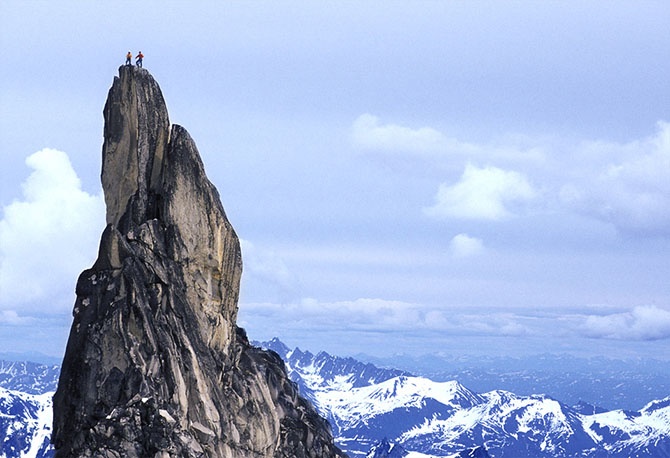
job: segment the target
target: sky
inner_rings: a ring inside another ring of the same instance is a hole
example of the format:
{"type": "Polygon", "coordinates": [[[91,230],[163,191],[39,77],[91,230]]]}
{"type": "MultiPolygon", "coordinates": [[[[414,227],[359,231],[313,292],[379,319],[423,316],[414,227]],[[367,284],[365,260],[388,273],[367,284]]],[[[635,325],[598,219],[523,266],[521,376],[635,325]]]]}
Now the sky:
{"type": "Polygon", "coordinates": [[[144,66],[157,79],[167,103],[171,122],[184,126],[195,140],[211,181],[218,187],[226,213],[242,241],[244,268],[238,321],[255,341],[280,337],[288,346],[343,355],[519,355],[552,352],[589,356],[670,358],[670,3],[661,1],[465,1],[69,2],[1,0],[0,19],[0,351],[36,351],[56,356],[63,352],[69,330],[77,276],[94,262],[105,218],[100,173],[104,101],[127,51],[144,52],[144,66]]]}

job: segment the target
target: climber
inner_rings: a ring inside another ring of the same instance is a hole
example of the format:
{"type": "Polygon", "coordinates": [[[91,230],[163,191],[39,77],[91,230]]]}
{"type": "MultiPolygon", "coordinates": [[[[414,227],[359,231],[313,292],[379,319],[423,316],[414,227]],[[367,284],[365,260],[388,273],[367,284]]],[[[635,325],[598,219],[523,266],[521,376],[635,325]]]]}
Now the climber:
{"type": "Polygon", "coordinates": [[[132,54],[129,50],[126,56],[126,61],[125,65],[127,66],[131,66],[132,65],[131,61],[132,57],[132,54]]]}
{"type": "Polygon", "coordinates": [[[136,57],[136,64],[138,67],[142,67],[142,61],[144,56],[143,55],[141,51],[140,50],[138,54],[136,57]]]}

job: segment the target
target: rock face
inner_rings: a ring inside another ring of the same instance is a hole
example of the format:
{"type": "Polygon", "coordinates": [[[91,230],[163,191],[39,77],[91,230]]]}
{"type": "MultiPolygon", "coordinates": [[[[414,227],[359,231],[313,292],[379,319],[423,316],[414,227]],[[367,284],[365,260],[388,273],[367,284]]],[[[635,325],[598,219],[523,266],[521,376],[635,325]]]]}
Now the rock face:
{"type": "Polygon", "coordinates": [[[226,217],[217,191],[207,178],[195,144],[184,128],[171,124],[159,86],[145,69],[123,66],[110,89],[105,109],[102,181],[107,209],[107,226],[102,235],[98,257],[93,267],[83,272],[77,282],[73,321],[54,403],[54,427],[52,439],[58,457],[335,457],[344,456],[333,444],[330,427],[299,394],[287,376],[282,360],[274,353],[251,347],[243,330],[236,326],[237,304],[242,266],[239,240],[226,217]]]}

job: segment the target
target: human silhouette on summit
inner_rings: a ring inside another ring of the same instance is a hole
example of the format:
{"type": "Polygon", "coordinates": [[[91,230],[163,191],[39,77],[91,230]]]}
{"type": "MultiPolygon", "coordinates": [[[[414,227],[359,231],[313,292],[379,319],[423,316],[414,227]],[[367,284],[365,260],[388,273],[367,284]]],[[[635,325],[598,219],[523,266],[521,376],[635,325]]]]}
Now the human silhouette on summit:
{"type": "Polygon", "coordinates": [[[138,67],[142,67],[143,66],[142,63],[144,55],[143,55],[141,51],[139,51],[137,56],[136,57],[136,64],[138,67]]]}

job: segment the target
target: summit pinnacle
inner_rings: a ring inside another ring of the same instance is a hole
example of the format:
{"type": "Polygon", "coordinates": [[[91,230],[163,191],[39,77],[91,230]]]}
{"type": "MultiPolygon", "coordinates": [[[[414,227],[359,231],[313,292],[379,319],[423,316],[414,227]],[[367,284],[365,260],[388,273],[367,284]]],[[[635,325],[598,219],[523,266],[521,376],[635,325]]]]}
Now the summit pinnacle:
{"type": "Polygon", "coordinates": [[[101,179],[107,208],[105,228],[95,264],[78,277],[73,321],[54,403],[54,429],[52,439],[58,457],[122,457],[127,458],[210,457],[341,457],[343,453],[334,445],[329,426],[297,392],[277,354],[250,346],[244,331],[235,324],[242,266],[239,240],[225,214],[217,190],[207,178],[197,148],[185,128],[171,124],[159,86],[146,69],[123,65],[110,90],[104,110],[105,121],[101,179]]]}

